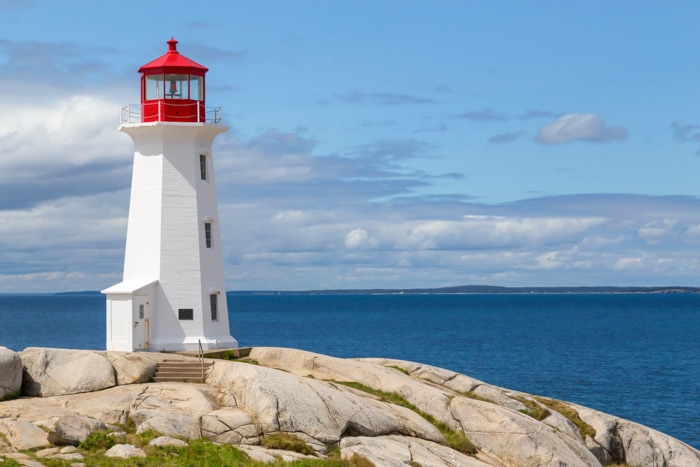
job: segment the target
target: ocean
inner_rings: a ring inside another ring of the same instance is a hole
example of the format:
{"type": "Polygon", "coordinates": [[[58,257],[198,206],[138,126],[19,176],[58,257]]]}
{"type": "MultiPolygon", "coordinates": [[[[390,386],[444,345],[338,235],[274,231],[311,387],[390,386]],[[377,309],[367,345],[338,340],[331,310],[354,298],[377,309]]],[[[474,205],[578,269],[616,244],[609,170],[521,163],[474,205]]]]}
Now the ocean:
{"type": "MultiPolygon", "coordinates": [[[[227,294],[232,334],[242,346],[273,346],[297,348],[339,357],[386,357],[425,363],[460,372],[494,385],[574,402],[655,428],[700,449],[700,294],[364,294],[330,295],[317,294],[227,294]]],[[[0,295],[0,345],[18,350],[33,346],[87,349],[105,349],[105,299],[101,294],[0,295]]]]}

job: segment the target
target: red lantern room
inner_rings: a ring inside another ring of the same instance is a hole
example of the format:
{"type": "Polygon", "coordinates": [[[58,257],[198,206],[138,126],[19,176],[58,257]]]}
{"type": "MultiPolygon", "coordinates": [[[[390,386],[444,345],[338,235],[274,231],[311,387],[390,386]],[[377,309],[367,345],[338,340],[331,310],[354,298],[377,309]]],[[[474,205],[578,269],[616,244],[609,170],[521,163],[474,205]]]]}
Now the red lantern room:
{"type": "Polygon", "coordinates": [[[148,122],[166,121],[171,122],[206,122],[205,105],[205,76],[207,68],[180,54],[176,48],[178,42],[172,38],[167,41],[169,48],[167,53],[143,66],[138,70],[141,74],[141,122],[148,122]]]}

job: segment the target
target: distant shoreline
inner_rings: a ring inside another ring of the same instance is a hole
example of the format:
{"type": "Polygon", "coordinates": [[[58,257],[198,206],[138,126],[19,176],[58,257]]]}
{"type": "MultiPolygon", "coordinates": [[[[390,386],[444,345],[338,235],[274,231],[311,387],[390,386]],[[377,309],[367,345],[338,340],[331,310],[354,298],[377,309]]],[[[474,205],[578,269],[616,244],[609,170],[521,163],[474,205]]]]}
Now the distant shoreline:
{"type": "Polygon", "coordinates": [[[228,293],[234,295],[337,295],[360,294],[466,294],[693,294],[700,293],[700,287],[620,287],[606,286],[584,287],[508,287],[473,285],[461,286],[435,288],[380,289],[340,289],[293,291],[229,291],[228,293]]]}
{"type": "MultiPolygon", "coordinates": [[[[294,291],[284,290],[272,290],[226,291],[232,295],[357,295],[362,294],[373,295],[412,294],[695,294],[700,293],[700,287],[672,286],[657,286],[643,287],[631,286],[627,287],[611,286],[544,287],[508,287],[481,285],[458,286],[434,288],[363,289],[331,289],[294,291]]],[[[89,296],[102,294],[98,291],[74,291],[72,292],[42,293],[0,293],[0,296],[21,295],[89,296]]]]}

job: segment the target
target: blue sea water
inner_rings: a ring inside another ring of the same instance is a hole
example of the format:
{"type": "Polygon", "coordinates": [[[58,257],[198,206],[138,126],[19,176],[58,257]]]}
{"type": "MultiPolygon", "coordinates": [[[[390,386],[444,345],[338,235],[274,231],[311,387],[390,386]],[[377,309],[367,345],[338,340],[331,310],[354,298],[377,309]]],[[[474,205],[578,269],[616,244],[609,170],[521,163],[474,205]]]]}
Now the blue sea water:
{"type": "MultiPolygon", "coordinates": [[[[298,348],[340,357],[385,357],[416,361],[450,369],[495,385],[574,402],[653,427],[700,449],[700,294],[612,294],[590,295],[569,294],[527,295],[367,295],[262,295],[228,294],[231,330],[242,346],[276,346],[298,348]]],[[[105,301],[102,295],[0,295],[0,345],[17,350],[32,346],[92,349],[103,349],[105,340],[105,301]]]]}

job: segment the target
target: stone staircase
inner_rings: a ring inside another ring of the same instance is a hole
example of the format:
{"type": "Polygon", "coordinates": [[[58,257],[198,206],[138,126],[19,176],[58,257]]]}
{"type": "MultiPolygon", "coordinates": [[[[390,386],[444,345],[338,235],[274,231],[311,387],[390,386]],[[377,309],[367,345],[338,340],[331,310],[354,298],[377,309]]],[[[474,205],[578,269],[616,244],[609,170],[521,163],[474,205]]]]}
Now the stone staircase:
{"type": "Polygon", "coordinates": [[[166,360],[157,364],[157,368],[152,379],[155,382],[182,382],[201,383],[205,381],[202,375],[202,366],[204,369],[204,377],[214,363],[210,362],[201,362],[197,360],[187,361],[170,361],[166,360]]]}

